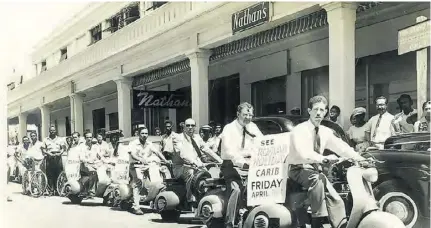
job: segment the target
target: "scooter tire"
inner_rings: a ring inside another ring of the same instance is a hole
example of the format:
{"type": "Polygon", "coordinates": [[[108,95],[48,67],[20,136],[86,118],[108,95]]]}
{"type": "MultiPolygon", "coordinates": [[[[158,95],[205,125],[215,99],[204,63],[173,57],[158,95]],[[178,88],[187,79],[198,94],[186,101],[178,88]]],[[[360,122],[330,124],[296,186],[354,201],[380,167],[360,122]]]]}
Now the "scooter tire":
{"type": "Polygon", "coordinates": [[[168,222],[178,222],[179,218],[180,218],[181,212],[176,210],[168,210],[164,211],[161,211],[160,214],[163,221],[168,222]]]}
{"type": "Polygon", "coordinates": [[[225,227],[224,220],[223,218],[213,218],[209,220],[206,223],[206,227],[209,228],[223,228],[225,227]]]}

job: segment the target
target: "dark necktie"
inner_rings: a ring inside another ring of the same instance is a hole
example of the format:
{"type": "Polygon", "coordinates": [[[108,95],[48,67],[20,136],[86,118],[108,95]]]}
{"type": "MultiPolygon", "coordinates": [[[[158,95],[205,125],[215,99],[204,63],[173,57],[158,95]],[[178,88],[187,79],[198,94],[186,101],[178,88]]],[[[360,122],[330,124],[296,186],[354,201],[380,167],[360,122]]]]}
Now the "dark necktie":
{"type": "Polygon", "coordinates": [[[192,145],[196,151],[200,159],[202,157],[202,153],[201,153],[200,149],[197,144],[193,138],[194,137],[190,137],[192,144],[192,145]]]}
{"type": "Polygon", "coordinates": [[[257,136],[253,134],[248,131],[244,125],[243,130],[243,137],[242,141],[241,148],[244,148],[245,144],[245,140],[246,134],[247,134],[253,138],[257,136]]]}
{"type": "MultiPolygon", "coordinates": [[[[319,127],[315,127],[315,131],[314,144],[313,143],[314,147],[314,151],[319,154],[320,154],[321,144],[321,142],[320,137],[318,133],[319,133],[319,127]]],[[[313,167],[317,170],[321,171],[322,169],[320,165],[321,164],[313,164],[313,167]]]]}
{"type": "Polygon", "coordinates": [[[372,140],[374,140],[377,133],[377,130],[380,124],[382,117],[383,114],[380,114],[379,118],[376,125],[372,138],[372,140]]]}

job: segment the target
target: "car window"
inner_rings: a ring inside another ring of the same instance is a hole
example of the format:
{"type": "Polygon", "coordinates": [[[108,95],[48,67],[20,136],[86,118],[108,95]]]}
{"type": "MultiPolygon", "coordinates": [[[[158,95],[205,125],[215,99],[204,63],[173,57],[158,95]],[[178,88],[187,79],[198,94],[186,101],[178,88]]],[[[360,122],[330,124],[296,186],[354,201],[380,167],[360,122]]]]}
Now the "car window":
{"type": "Polygon", "coordinates": [[[277,123],[273,121],[269,120],[254,120],[253,122],[255,123],[262,133],[264,135],[271,134],[275,134],[282,133],[282,129],[280,125],[277,123]]]}

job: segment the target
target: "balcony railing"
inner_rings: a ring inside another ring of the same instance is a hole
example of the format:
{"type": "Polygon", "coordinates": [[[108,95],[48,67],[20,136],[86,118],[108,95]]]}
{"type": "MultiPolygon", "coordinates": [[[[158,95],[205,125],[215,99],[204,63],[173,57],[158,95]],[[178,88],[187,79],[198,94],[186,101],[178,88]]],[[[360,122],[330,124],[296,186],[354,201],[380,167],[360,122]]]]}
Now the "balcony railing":
{"type": "Polygon", "coordinates": [[[179,25],[202,13],[225,3],[221,2],[171,2],[162,6],[155,11],[135,21],[129,25],[117,31],[107,38],[103,38],[98,42],[90,46],[81,52],[73,56],[33,78],[14,90],[9,92],[8,97],[8,103],[11,103],[36,92],[41,90],[45,87],[60,81],[76,73],[105,59],[129,48],[137,44],[144,42],[161,33],[179,25]]]}

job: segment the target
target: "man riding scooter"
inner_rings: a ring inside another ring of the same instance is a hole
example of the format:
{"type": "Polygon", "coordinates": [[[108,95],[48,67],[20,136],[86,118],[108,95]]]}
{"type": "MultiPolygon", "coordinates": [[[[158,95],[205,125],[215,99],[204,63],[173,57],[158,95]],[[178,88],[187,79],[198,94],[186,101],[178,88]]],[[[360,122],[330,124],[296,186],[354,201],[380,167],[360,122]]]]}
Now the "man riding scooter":
{"type": "Polygon", "coordinates": [[[228,194],[227,198],[228,200],[225,224],[227,228],[233,228],[236,214],[237,212],[237,208],[242,208],[246,205],[245,200],[240,197],[243,190],[242,178],[234,166],[239,167],[247,170],[249,166],[247,159],[251,157],[251,155],[248,149],[253,143],[253,139],[256,137],[264,136],[263,135],[257,126],[251,121],[253,117],[253,109],[252,105],[246,102],[242,102],[237,109],[237,119],[225,126],[221,135],[221,157],[223,161],[221,168],[221,172],[226,182],[226,191],[228,194]]]}
{"type": "Polygon", "coordinates": [[[98,156],[100,148],[96,146],[92,142],[93,138],[93,134],[91,132],[87,132],[84,134],[86,142],[82,147],[81,145],[79,157],[82,163],[83,163],[81,171],[81,181],[84,187],[84,192],[88,192],[88,195],[90,198],[95,196],[95,192],[94,190],[96,182],[97,184],[98,178],[97,173],[97,169],[101,162],[98,156]]]}
{"type": "MultiPolygon", "coordinates": [[[[131,142],[129,145],[131,151],[130,156],[130,160],[132,165],[130,167],[130,172],[132,177],[131,184],[132,188],[133,200],[132,213],[139,215],[143,214],[139,204],[140,200],[139,187],[139,176],[138,172],[142,173],[142,168],[135,168],[134,165],[139,164],[148,164],[152,162],[158,162],[162,161],[168,164],[168,162],[161,152],[157,150],[155,146],[151,141],[147,140],[148,136],[148,129],[144,127],[139,129],[139,138],[131,142]]],[[[167,169],[164,171],[169,172],[167,169]]],[[[169,173],[165,175],[170,175],[169,173]]]]}
{"type": "Polygon", "coordinates": [[[187,197],[187,201],[190,205],[196,203],[193,195],[191,191],[191,181],[195,173],[195,169],[192,167],[204,167],[201,158],[205,155],[211,157],[218,162],[222,162],[221,161],[220,157],[211,150],[209,148],[205,147],[202,139],[195,132],[196,122],[190,118],[185,121],[185,129],[184,133],[175,138],[174,141],[175,152],[172,160],[173,164],[173,173],[175,177],[183,180],[186,184],[187,197]]]}
{"type": "Polygon", "coordinates": [[[311,225],[312,228],[321,228],[325,218],[329,215],[329,219],[332,227],[342,228],[346,226],[346,215],[344,203],[341,197],[337,194],[331,194],[331,197],[325,197],[325,188],[331,187],[329,183],[321,178],[321,168],[319,164],[329,163],[332,161],[338,161],[337,156],[333,155],[323,156],[323,151],[326,149],[333,151],[342,157],[350,158],[361,161],[365,159],[356,152],[346,143],[334,135],[331,129],[320,125],[327,111],[326,108],[328,103],[325,97],[321,96],[315,96],[309,100],[308,111],[310,116],[309,120],[298,125],[291,131],[291,144],[290,153],[287,158],[290,164],[289,178],[296,182],[308,190],[308,195],[311,205],[312,218],[311,225]]]}

